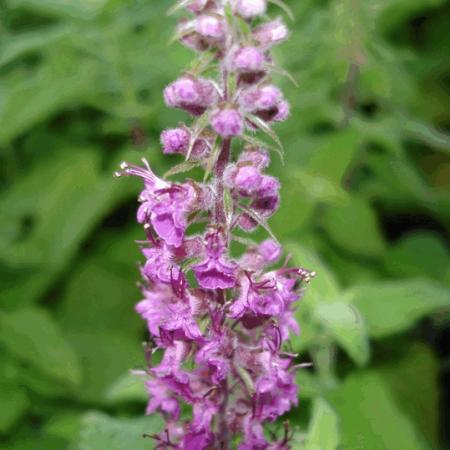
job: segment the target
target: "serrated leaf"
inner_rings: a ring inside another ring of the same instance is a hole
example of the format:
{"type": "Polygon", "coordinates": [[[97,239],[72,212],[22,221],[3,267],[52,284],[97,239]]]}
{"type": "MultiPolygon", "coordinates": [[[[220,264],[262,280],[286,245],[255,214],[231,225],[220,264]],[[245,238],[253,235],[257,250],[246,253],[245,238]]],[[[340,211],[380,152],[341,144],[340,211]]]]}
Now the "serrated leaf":
{"type": "Polygon", "coordinates": [[[354,298],[353,302],[358,308],[366,320],[370,335],[376,338],[382,338],[396,333],[400,333],[414,326],[418,320],[441,309],[450,307],[450,290],[438,283],[423,279],[411,279],[407,280],[381,281],[365,285],[356,286],[349,291],[354,298]]]}
{"type": "Polygon", "coordinates": [[[369,357],[369,341],[365,323],[363,318],[355,306],[338,299],[336,301],[325,303],[321,303],[316,305],[313,313],[316,320],[324,327],[326,332],[342,347],[357,364],[361,366],[367,364],[369,357]]]}
{"type": "Polygon", "coordinates": [[[77,384],[81,383],[81,369],[78,357],[69,343],[66,339],[58,325],[44,309],[32,307],[17,310],[10,313],[0,312],[0,342],[4,345],[8,352],[14,355],[20,360],[32,365],[42,373],[62,383],[77,384]]]}
{"type": "Polygon", "coordinates": [[[144,434],[154,434],[160,432],[163,426],[162,421],[157,415],[132,419],[116,419],[99,412],[92,412],[87,414],[82,421],[82,427],[78,441],[71,450],[148,450],[150,441],[144,437],[144,434]]]}
{"type": "Polygon", "coordinates": [[[312,418],[309,428],[308,435],[306,442],[305,450],[336,450],[339,443],[338,417],[335,412],[325,400],[321,398],[315,400],[313,407],[312,418]]]}
{"type": "Polygon", "coordinates": [[[341,442],[342,448],[372,450],[388,449],[403,450],[430,450],[423,446],[423,438],[399,408],[380,376],[375,371],[367,371],[353,374],[348,377],[340,388],[329,394],[328,399],[340,417],[341,433],[341,442]]]}

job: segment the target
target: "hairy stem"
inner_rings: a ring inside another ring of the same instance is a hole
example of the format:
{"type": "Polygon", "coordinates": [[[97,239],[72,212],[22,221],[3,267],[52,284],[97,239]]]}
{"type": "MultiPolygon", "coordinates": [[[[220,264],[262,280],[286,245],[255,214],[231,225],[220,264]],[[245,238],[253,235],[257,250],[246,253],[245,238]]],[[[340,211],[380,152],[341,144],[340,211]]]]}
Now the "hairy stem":
{"type": "Polygon", "coordinates": [[[225,138],[222,143],[222,148],[217,162],[215,167],[216,187],[215,219],[216,225],[226,225],[226,217],[224,203],[224,182],[223,177],[225,169],[228,163],[230,158],[231,142],[231,138],[225,138]]]}

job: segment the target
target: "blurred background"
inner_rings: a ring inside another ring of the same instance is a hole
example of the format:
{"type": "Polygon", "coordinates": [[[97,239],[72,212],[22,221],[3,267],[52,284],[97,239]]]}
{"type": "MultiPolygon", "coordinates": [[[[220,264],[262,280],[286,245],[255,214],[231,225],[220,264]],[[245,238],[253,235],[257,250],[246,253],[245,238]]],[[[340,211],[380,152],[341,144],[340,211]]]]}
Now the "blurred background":
{"type": "MultiPolygon", "coordinates": [[[[278,78],[292,104],[292,119],[276,128],[285,147],[287,163],[283,166],[275,154],[271,171],[283,180],[283,205],[270,225],[297,263],[319,272],[298,310],[303,335],[292,342],[302,361],[314,361],[314,369],[300,371],[301,407],[290,415],[299,438],[294,450],[436,450],[450,448],[450,350],[445,344],[450,337],[450,270],[448,248],[450,224],[450,162],[449,55],[450,3],[444,0],[289,0],[294,16],[291,41],[276,49],[276,59],[299,83],[298,89],[283,77],[278,78]]],[[[11,450],[149,450],[154,444],[140,435],[157,431],[160,419],[143,417],[146,397],[140,381],[128,376],[129,369],[143,367],[144,326],[132,309],[140,297],[137,287],[139,253],[133,241],[143,236],[134,220],[139,182],[114,179],[111,175],[123,159],[136,162],[144,155],[160,175],[178,160],[161,156],[158,141],[161,130],[186,118],[182,112],[165,109],[160,91],[188,65],[192,54],[178,45],[167,46],[176,19],[167,17],[168,0],[1,0],[0,13],[0,448],[11,450]]],[[[270,13],[284,15],[275,5],[270,13]]]]}

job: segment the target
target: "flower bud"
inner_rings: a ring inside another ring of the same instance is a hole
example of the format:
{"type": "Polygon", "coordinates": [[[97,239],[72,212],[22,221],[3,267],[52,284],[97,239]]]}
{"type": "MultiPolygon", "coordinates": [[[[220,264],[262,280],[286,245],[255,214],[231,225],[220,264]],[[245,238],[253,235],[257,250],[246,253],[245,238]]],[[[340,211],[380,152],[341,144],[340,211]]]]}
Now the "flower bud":
{"type": "Polygon", "coordinates": [[[202,15],[197,18],[195,24],[195,30],[202,36],[209,39],[216,40],[220,40],[224,39],[225,35],[225,29],[223,20],[215,16],[209,15],[202,15]]]}
{"type": "Polygon", "coordinates": [[[208,80],[199,78],[183,77],[170,84],[164,91],[164,97],[167,105],[171,107],[180,108],[185,110],[193,115],[197,116],[203,114],[207,108],[215,102],[217,97],[217,93],[213,84],[208,80]]]}
{"type": "Polygon", "coordinates": [[[277,109],[278,107],[278,111],[276,114],[273,118],[274,122],[280,122],[284,121],[289,117],[290,113],[290,105],[287,101],[283,101],[278,104],[277,109]]]}
{"type": "Polygon", "coordinates": [[[190,134],[188,130],[184,128],[177,128],[173,129],[168,129],[163,131],[161,135],[161,141],[163,148],[163,154],[172,154],[176,153],[183,154],[188,150],[190,139],[190,134]]]}
{"type": "Polygon", "coordinates": [[[284,23],[281,19],[276,19],[276,20],[263,24],[254,29],[253,34],[254,37],[258,43],[265,47],[269,47],[273,45],[277,44],[287,39],[289,35],[288,29],[284,23]]]}
{"type": "Polygon", "coordinates": [[[267,151],[259,148],[247,148],[240,156],[238,162],[242,163],[243,162],[249,162],[260,170],[267,168],[270,164],[270,157],[267,151]]]}
{"type": "Polygon", "coordinates": [[[266,110],[270,109],[274,107],[283,99],[283,95],[279,88],[275,86],[271,85],[260,87],[256,87],[249,89],[242,94],[240,98],[240,103],[243,108],[248,111],[266,110]]]}
{"type": "Polygon", "coordinates": [[[211,118],[211,124],[213,128],[220,136],[225,137],[237,136],[242,134],[244,129],[244,124],[242,116],[237,110],[229,108],[216,111],[211,118]]]}
{"type": "Polygon", "coordinates": [[[239,15],[246,19],[250,19],[261,15],[265,13],[267,8],[267,0],[237,0],[236,10],[239,15]]]}
{"type": "Polygon", "coordinates": [[[236,188],[242,193],[246,195],[250,195],[257,190],[262,180],[262,176],[258,169],[250,165],[247,165],[242,167],[238,168],[235,178],[234,183],[236,188]]]}
{"type": "Polygon", "coordinates": [[[247,47],[243,47],[235,51],[232,57],[231,65],[233,70],[235,70],[241,73],[246,73],[259,72],[264,71],[264,67],[265,59],[264,53],[259,49],[255,47],[249,46],[247,47]]]}

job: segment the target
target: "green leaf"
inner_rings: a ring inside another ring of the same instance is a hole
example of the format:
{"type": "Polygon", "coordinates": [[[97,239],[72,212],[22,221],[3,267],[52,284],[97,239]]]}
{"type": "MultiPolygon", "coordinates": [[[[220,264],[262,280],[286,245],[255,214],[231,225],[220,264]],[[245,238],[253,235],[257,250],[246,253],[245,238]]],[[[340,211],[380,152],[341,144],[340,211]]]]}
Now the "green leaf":
{"type": "Polygon", "coordinates": [[[397,405],[395,401],[379,375],[370,371],[356,373],[347,378],[341,387],[329,395],[329,399],[340,418],[341,430],[341,444],[343,449],[353,449],[376,450],[384,449],[407,450],[430,450],[423,446],[423,437],[417,432],[397,405]]]}
{"type": "Polygon", "coordinates": [[[92,412],[85,415],[83,420],[83,424],[78,442],[70,450],[122,450],[126,449],[135,450],[147,450],[151,448],[152,442],[142,436],[145,434],[155,434],[162,430],[162,420],[156,415],[134,419],[116,419],[99,412],[92,412]]]}
{"type": "Polygon", "coordinates": [[[316,376],[304,369],[298,369],[296,376],[296,383],[299,388],[299,393],[300,399],[307,398],[313,398],[318,396],[322,393],[322,388],[320,382],[316,376]]]}
{"type": "Polygon", "coordinates": [[[354,303],[365,318],[368,325],[370,335],[376,338],[382,338],[391,334],[400,333],[414,326],[418,320],[436,311],[450,306],[450,290],[441,285],[432,281],[417,279],[410,280],[386,281],[373,282],[369,285],[363,285],[352,288],[351,293],[354,297],[354,303]]]}
{"type": "Polygon", "coordinates": [[[336,414],[327,402],[321,398],[317,398],[314,403],[311,422],[310,425],[305,450],[336,450],[339,443],[339,439],[338,418],[336,414]]]}
{"type": "Polygon", "coordinates": [[[385,256],[385,266],[389,273],[395,276],[404,278],[409,277],[428,276],[434,279],[444,281],[450,265],[448,251],[444,241],[436,234],[429,232],[416,232],[405,235],[390,248],[385,256]]]}
{"type": "Polygon", "coordinates": [[[314,309],[314,317],[325,329],[329,334],[349,355],[358,365],[364,365],[368,362],[370,350],[368,336],[364,319],[355,306],[339,300],[328,303],[321,303],[316,305],[314,309]]]}
{"type": "Polygon", "coordinates": [[[28,398],[24,389],[16,385],[8,383],[0,382],[0,435],[8,432],[13,427],[26,411],[29,404],[28,398]]]}
{"type": "Polygon", "coordinates": [[[0,121],[3,125],[0,129],[0,144],[7,144],[36,124],[49,117],[57,111],[69,105],[77,104],[91,94],[93,89],[97,68],[91,61],[77,59],[76,53],[67,52],[66,58],[60,59],[53,57],[48,59],[46,64],[33,70],[22,79],[17,79],[17,74],[12,74],[10,79],[6,77],[0,83],[0,91],[3,95],[0,104],[0,121]]]}
{"type": "Polygon", "coordinates": [[[80,330],[68,332],[68,339],[76,350],[80,357],[82,362],[83,375],[83,382],[77,392],[78,398],[90,402],[105,403],[105,394],[110,385],[115,382],[124,373],[128,370],[135,368],[140,369],[144,367],[144,354],[141,346],[138,340],[130,338],[126,332],[95,330],[80,330]]]}
{"type": "Polygon", "coordinates": [[[60,41],[64,38],[70,35],[73,31],[70,27],[57,25],[46,28],[41,28],[36,31],[32,31],[3,38],[0,47],[0,67],[28,53],[40,50],[56,42],[60,41]]]}
{"type": "Polygon", "coordinates": [[[26,438],[19,438],[8,444],[8,450],[60,450],[66,448],[67,444],[67,441],[56,436],[52,436],[42,435],[38,434],[38,435],[26,438]]]}
{"type": "Polygon", "coordinates": [[[112,177],[112,170],[103,175],[99,169],[100,162],[96,153],[88,149],[68,149],[57,156],[53,156],[48,162],[45,158],[29,173],[25,175],[12,189],[5,194],[0,202],[0,213],[20,230],[24,220],[31,222],[30,228],[22,232],[19,239],[10,241],[8,246],[0,255],[0,259],[11,272],[10,276],[0,278],[1,303],[11,308],[37,300],[67,266],[88,234],[101,218],[119,201],[129,195],[132,184],[125,185],[112,177]],[[52,180],[44,184],[43,180],[52,180]]]}
{"type": "Polygon", "coordinates": [[[344,249],[355,254],[375,258],[381,257],[384,254],[386,245],[380,229],[376,214],[372,207],[366,200],[352,196],[343,203],[344,204],[331,206],[327,208],[321,220],[322,225],[330,238],[335,244],[344,249]]]}
{"type": "Polygon", "coordinates": [[[143,378],[130,373],[126,373],[117,379],[105,392],[105,398],[108,403],[114,404],[131,401],[138,402],[143,402],[148,399],[148,395],[146,392],[143,378]]]}
{"type": "Polygon", "coordinates": [[[359,141],[358,135],[354,130],[349,129],[337,132],[322,140],[312,154],[305,168],[305,170],[313,176],[319,176],[333,183],[334,186],[341,186],[351,163],[357,154],[359,141]]]}
{"type": "Polygon", "coordinates": [[[77,356],[59,328],[57,324],[45,310],[29,307],[10,313],[0,313],[0,341],[9,352],[21,360],[32,365],[48,376],[64,383],[78,384],[81,380],[81,372],[80,363],[77,356]]]}
{"type": "Polygon", "coordinates": [[[63,0],[7,0],[8,5],[13,8],[21,7],[47,15],[54,15],[66,17],[70,17],[84,19],[92,19],[100,12],[108,0],[71,0],[70,2],[63,0]]]}
{"type": "Polygon", "coordinates": [[[409,339],[400,342],[389,340],[385,344],[389,346],[396,345],[396,349],[391,357],[377,367],[377,371],[383,379],[401,409],[414,423],[417,429],[421,431],[430,443],[427,448],[439,447],[439,428],[440,416],[439,411],[440,391],[438,383],[440,369],[438,360],[431,349],[425,344],[418,342],[411,343],[409,339]]]}

